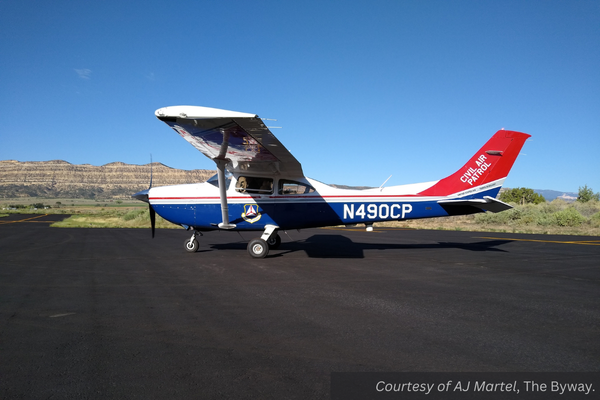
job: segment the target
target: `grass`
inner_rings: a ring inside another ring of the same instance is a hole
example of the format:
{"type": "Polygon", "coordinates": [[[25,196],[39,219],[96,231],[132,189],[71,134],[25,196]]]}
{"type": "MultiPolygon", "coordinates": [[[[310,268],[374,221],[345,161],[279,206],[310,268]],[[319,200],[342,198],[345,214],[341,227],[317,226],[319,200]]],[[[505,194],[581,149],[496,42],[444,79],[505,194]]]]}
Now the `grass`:
{"type": "MultiPolygon", "coordinates": [[[[513,209],[499,213],[483,213],[465,216],[445,217],[419,220],[393,221],[377,223],[374,226],[419,229],[467,231],[524,233],[600,236],[600,202],[592,201],[585,203],[567,203],[561,200],[555,200],[548,203],[519,205],[513,204],[513,209]]],[[[62,221],[52,224],[53,227],[132,228],[150,228],[148,205],[135,200],[127,201],[104,201],[73,199],[47,199],[33,198],[19,204],[31,204],[38,203],[51,204],[62,203],[57,207],[36,210],[29,208],[14,210],[2,210],[9,204],[14,204],[19,199],[3,199],[0,203],[0,216],[15,212],[26,213],[41,213],[70,214],[71,216],[62,221]]],[[[182,228],[156,215],[156,228],[164,228],[176,229],[182,228]]]]}
{"type": "MultiPolygon", "coordinates": [[[[51,225],[53,227],[67,228],[78,227],[103,228],[148,228],[151,226],[149,212],[147,206],[140,207],[106,210],[92,214],[86,214],[74,215],[62,221],[56,222],[51,225]]],[[[156,214],[156,228],[178,229],[182,227],[171,223],[156,214]]]]}
{"type": "MultiPolygon", "coordinates": [[[[100,200],[102,201],[83,199],[48,199],[36,197],[23,199],[1,199],[0,204],[0,212],[5,213],[40,214],[70,214],[71,216],[63,220],[52,224],[51,226],[68,228],[79,227],[104,228],[150,228],[150,222],[148,205],[136,200],[100,200]],[[42,203],[51,207],[34,209],[28,206],[38,203],[42,203]],[[22,205],[26,207],[13,210],[5,210],[10,205],[22,205]]],[[[156,215],[156,227],[175,229],[182,227],[175,225],[156,215]]]]}
{"type": "Polygon", "coordinates": [[[581,235],[600,236],[600,203],[595,201],[584,203],[567,203],[561,200],[555,200],[548,203],[519,205],[513,204],[514,208],[500,213],[483,213],[471,215],[418,220],[398,221],[379,223],[375,226],[382,226],[419,229],[430,229],[517,233],[571,235],[581,235]]]}

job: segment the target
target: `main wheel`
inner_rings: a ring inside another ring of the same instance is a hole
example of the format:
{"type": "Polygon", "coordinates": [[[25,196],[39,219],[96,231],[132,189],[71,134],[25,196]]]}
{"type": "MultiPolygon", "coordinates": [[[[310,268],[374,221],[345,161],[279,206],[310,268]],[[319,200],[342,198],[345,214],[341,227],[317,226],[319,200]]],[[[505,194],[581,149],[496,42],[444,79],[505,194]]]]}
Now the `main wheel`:
{"type": "Polygon", "coordinates": [[[267,242],[269,246],[269,248],[276,249],[280,246],[281,242],[281,240],[280,236],[276,233],[270,237],[267,242]]]}
{"type": "Polygon", "coordinates": [[[248,245],[247,249],[250,255],[254,258],[265,258],[269,251],[269,246],[266,241],[260,238],[256,238],[251,240],[248,245]]]}
{"type": "Polygon", "coordinates": [[[193,253],[197,251],[199,247],[199,243],[195,238],[191,240],[190,239],[186,239],[184,242],[184,247],[187,252],[189,252],[193,253]]]}

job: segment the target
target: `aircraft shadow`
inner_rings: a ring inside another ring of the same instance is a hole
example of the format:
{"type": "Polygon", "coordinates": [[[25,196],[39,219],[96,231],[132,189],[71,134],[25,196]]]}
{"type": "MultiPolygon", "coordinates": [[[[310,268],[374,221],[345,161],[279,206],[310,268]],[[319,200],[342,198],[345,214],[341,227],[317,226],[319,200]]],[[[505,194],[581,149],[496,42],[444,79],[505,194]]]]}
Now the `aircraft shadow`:
{"type": "MultiPolygon", "coordinates": [[[[311,258],[365,258],[364,254],[365,250],[394,250],[427,249],[435,250],[444,249],[460,249],[479,252],[485,251],[496,252],[507,252],[507,251],[496,247],[511,242],[510,240],[489,240],[470,243],[448,242],[443,242],[418,244],[368,243],[361,243],[353,242],[350,238],[340,235],[326,235],[318,234],[303,240],[291,242],[285,242],[276,250],[271,251],[267,258],[284,256],[286,254],[300,251],[304,251],[311,258]]],[[[245,249],[247,243],[238,242],[226,244],[218,244],[210,246],[214,249],[245,249]]]]}

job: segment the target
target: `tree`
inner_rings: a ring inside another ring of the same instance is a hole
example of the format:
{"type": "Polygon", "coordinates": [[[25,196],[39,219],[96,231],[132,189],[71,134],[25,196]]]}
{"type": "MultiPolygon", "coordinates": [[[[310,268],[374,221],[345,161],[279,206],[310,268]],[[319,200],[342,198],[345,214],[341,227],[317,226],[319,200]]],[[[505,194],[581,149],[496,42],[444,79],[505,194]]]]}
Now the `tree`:
{"type": "Polygon", "coordinates": [[[578,198],[577,196],[577,201],[580,202],[584,203],[589,201],[592,200],[600,201],[600,193],[594,193],[592,189],[593,188],[588,188],[587,184],[583,187],[579,187],[578,198]]]}
{"type": "Polygon", "coordinates": [[[537,204],[542,203],[546,201],[542,195],[535,193],[533,189],[525,188],[514,188],[505,191],[501,193],[499,198],[501,201],[522,204],[530,203],[537,204]]]}

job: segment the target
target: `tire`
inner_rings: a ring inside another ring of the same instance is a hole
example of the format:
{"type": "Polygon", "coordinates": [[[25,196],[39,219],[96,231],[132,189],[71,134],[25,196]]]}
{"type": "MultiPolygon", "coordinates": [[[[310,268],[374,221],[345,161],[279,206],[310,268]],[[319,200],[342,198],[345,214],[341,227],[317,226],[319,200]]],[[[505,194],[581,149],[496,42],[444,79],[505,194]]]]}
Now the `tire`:
{"type": "Polygon", "coordinates": [[[199,242],[194,238],[193,240],[187,239],[184,242],[184,247],[187,252],[193,253],[197,251],[199,247],[199,242]]]}
{"type": "Polygon", "coordinates": [[[247,248],[249,254],[254,258],[265,258],[269,251],[269,246],[266,241],[260,238],[257,238],[250,241],[247,248]]]}
{"type": "Polygon", "coordinates": [[[281,238],[276,232],[275,234],[271,236],[267,242],[269,246],[270,249],[276,249],[280,246],[281,242],[281,238]]]}

